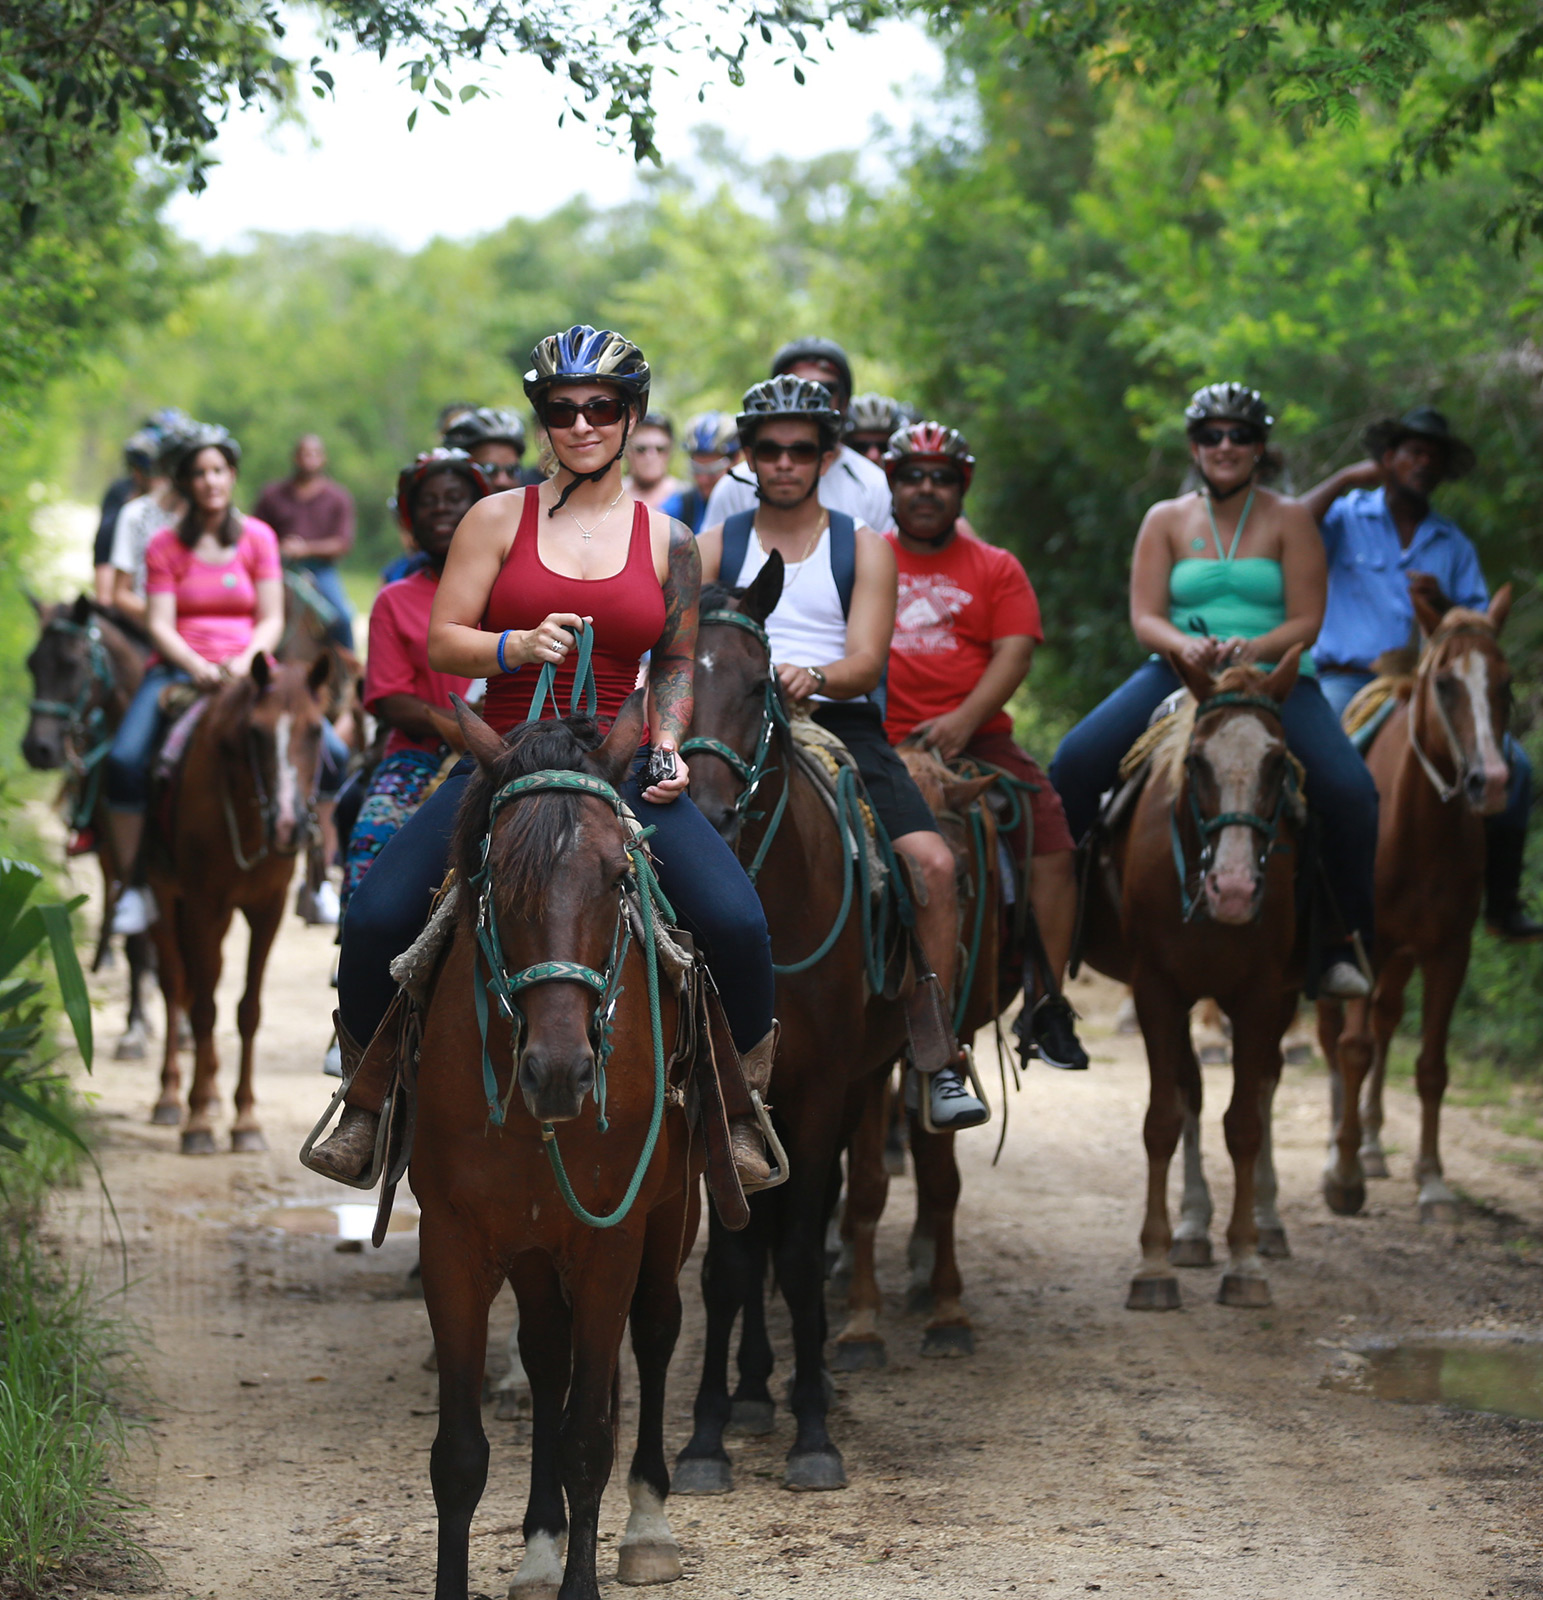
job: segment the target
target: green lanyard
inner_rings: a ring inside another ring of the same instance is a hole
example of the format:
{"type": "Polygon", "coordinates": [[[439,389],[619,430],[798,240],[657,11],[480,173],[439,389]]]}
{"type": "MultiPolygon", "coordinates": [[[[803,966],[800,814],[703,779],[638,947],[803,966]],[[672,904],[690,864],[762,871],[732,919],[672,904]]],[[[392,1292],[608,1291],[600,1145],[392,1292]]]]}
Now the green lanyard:
{"type": "Polygon", "coordinates": [[[1232,560],[1242,537],[1254,499],[1257,486],[1251,486],[1229,549],[1223,554],[1219,531],[1215,517],[1211,496],[1207,493],[1205,501],[1218,559],[1225,563],[1232,560]]]}

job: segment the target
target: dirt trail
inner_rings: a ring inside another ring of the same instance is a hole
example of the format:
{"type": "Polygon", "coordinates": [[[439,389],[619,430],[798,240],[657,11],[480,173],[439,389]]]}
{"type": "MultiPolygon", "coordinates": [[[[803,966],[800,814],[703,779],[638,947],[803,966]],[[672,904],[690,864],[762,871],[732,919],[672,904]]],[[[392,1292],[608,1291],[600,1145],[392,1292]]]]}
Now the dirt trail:
{"type": "MultiPolygon", "coordinates": [[[[1456,1228],[1421,1228],[1409,1179],[1413,1101],[1393,1094],[1389,1132],[1396,1178],[1376,1185],[1368,1216],[1337,1220],[1316,1197],[1327,1097],[1321,1070],[1290,1068],[1277,1105],[1282,1208],[1295,1256],[1273,1266],[1274,1309],[1236,1312],[1213,1303],[1220,1268],[1183,1273],[1183,1313],[1139,1316],[1122,1310],[1139,1228],[1145,1074],[1139,1041],[1112,1035],[1113,990],[1089,983],[1077,989],[1096,1063],[1086,1076],[1035,1070],[1016,1099],[1002,1164],[990,1168],[996,1129],[963,1137],[962,1261],[979,1350],[969,1361],[919,1360],[920,1321],[901,1312],[911,1182],[896,1181],[881,1243],[889,1369],[840,1379],[833,1427],[853,1483],[846,1493],[794,1496],[778,1486],[789,1430],[733,1445],[739,1491],[728,1498],[671,1502],[691,1595],[753,1597],[1038,1594],[1414,1599],[1543,1593],[1537,1468],[1543,1427],[1387,1403],[1322,1388],[1343,1347],[1364,1336],[1469,1327],[1535,1330],[1543,1324],[1543,1211],[1525,1146],[1463,1110],[1447,1118],[1448,1174],[1470,1199],[1456,1228]]],[[[403,1289],[416,1247],[410,1234],[358,1255],[272,1226],[272,1208],[348,1198],[298,1167],[293,1154],[329,1092],[318,1066],[328,1036],[330,936],[287,919],[269,972],[257,1087],[270,1155],[180,1158],[174,1131],[149,1127],[153,1065],[102,1062],[96,1074],[107,1177],[128,1240],[131,1312],[146,1332],[145,1371],[159,1403],[134,1465],[143,1536],[162,1567],[161,1597],[359,1597],[432,1593],[433,1517],[426,1472],[435,1397],[424,1308],[403,1289]]],[[[501,1599],[518,1556],[529,1428],[493,1420],[491,1480],[474,1528],[473,1588],[501,1599]]],[[[686,1331],[673,1373],[669,1449],[685,1439],[702,1326],[691,1262],[686,1331]]],[[[1220,1217],[1230,1192],[1218,1125],[1229,1074],[1208,1068],[1205,1141],[1220,1217]]],[[[233,1012],[243,934],[233,934],[221,1004],[223,1061],[234,1061],[233,1012]]],[[[98,1206],[86,1194],[64,1202],[84,1251],[106,1237],[98,1206]]],[[[108,1054],[123,1012],[116,978],[102,987],[99,1023],[108,1054]]],[[[614,1542],[626,1508],[613,1480],[602,1524],[614,1542]]],[[[495,1332],[508,1327],[507,1298],[494,1309],[495,1332]]]]}

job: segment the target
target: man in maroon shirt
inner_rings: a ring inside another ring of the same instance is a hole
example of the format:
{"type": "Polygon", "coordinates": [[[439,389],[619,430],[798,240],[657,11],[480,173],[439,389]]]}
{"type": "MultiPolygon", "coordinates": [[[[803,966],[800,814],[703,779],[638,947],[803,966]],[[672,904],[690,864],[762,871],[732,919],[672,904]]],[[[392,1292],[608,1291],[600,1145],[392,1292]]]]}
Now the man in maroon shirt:
{"type": "Polygon", "coordinates": [[[337,616],[328,629],[330,636],[346,648],[353,649],[352,610],[335,563],[352,548],[354,537],[355,505],[347,489],[325,475],[326,453],[320,437],[307,433],[295,443],[292,476],[264,487],[253,514],[273,527],[279,538],[280,553],[286,565],[304,569],[337,616]]]}

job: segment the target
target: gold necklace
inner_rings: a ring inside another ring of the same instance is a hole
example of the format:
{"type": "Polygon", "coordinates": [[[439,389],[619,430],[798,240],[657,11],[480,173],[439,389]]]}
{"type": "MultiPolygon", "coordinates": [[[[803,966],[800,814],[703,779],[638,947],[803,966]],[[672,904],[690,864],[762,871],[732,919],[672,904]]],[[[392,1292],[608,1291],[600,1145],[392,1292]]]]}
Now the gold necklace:
{"type": "MultiPolygon", "coordinates": [[[[790,562],[784,557],[785,567],[795,569],[784,583],[784,592],[791,588],[797,581],[825,532],[828,524],[828,514],[823,514],[820,524],[797,562],[790,562]]],[[[756,539],[765,557],[769,558],[770,552],[762,539],[758,530],[756,530],[756,539]]]]}

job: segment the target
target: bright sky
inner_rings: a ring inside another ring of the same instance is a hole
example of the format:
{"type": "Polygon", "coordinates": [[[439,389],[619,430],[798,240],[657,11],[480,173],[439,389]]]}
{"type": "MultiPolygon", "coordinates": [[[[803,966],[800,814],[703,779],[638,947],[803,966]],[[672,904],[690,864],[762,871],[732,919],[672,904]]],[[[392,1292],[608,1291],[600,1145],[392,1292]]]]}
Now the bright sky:
{"type": "MultiPolygon", "coordinates": [[[[603,144],[590,124],[556,122],[563,106],[559,84],[535,61],[515,61],[490,74],[465,73],[454,85],[477,78],[492,92],[443,117],[402,85],[395,67],[366,54],[344,54],[324,62],[336,80],[336,99],[307,98],[308,129],[279,124],[262,112],[233,113],[216,145],[221,162],[203,195],[175,197],[168,216],[178,231],[209,250],[237,246],[248,231],[366,231],[411,249],[438,235],[459,237],[491,231],[513,215],[543,215],[580,191],[604,207],[633,194],[636,170],[629,153],[603,144]],[[413,133],[404,126],[411,109],[423,104],[413,133]]],[[[876,117],[903,131],[935,90],[941,74],[941,53],[919,28],[889,22],[867,36],[836,29],[834,54],[819,47],[801,88],[765,47],[747,65],[747,86],[736,90],[720,75],[700,104],[695,94],[699,65],[688,61],[678,81],[659,72],[657,140],[667,162],[683,162],[691,155],[690,129],[708,123],[729,130],[732,145],[753,161],[780,154],[797,159],[870,145],[876,117]]],[[[287,52],[306,61],[317,34],[307,18],[294,17],[287,52]]]]}

